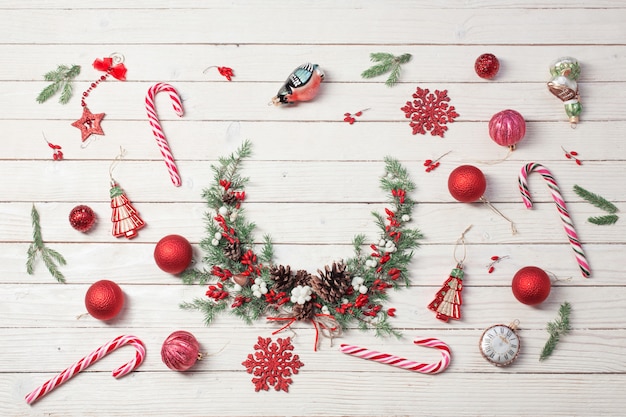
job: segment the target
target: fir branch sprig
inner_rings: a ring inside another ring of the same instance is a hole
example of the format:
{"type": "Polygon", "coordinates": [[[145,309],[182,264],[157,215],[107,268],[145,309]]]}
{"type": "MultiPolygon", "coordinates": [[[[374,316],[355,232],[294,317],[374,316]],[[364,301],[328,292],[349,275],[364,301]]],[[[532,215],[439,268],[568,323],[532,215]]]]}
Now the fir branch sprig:
{"type": "Polygon", "coordinates": [[[619,218],[616,214],[608,214],[610,215],[597,216],[593,216],[588,218],[588,222],[598,225],[611,225],[617,222],[619,218]]]}
{"type": "Polygon", "coordinates": [[[544,347],[541,353],[539,360],[542,361],[549,357],[553,352],[562,335],[568,334],[571,329],[569,318],[571,311],[571,306],[569,302],[564,302],[559,309],[559,318],[555,319],[554,321],[547,324],[547,330],[549,334],[549,338],[544,347]]]}
{"type": "Polygon", "coordinates": [[[69,67],[65,65],[58,65],[57,69],[49,72],[44,75],[44,79],[53,83],[44,88],[36,98],[37,102],[42,103],[48,100],[60,90],[62,91],[59,99],[60,104],[67,104],[71,98],[73,90],[71,81],[80,74],[81,67],[77,65],[73,65],[69,67]]]}
{"type": "Polygon", "coordinates": [[[399,56],[395,56],[389,53],[371,53],[370,58],[372,62],[381,62],[373,66],[362,72],[362,78],[373,78],[384,74],[388,72],[390,73],[385,83],[388,87],[392,87],[398,82],[402,64],[408,63],[411,59],[412,55],[407,53],[399,56]]]}
{"type": "Polygon", "coordinates": [[[593,205],[611,214],[617,213],[618,209],[615,205],[604,198],[581,187],[575,184],[573,188],[577,195],[584,199],[593,205]]]}
{"type": "Polygon", "coordinates": [[[33,228],[33,241],[27,251],[27,255],[26,270],[29,275],[34,275],[34,264],[37,254],[40,254],[45,265],[52,276],[60,283],[65,283],[65,278],[59,270],[57,265],[66,265],[66,261],[62,255],[58,252],[45,246],[41,233],[40,218],[39,214],[35,206],[33,204],[31,212],[31,216],[33,228]]]}

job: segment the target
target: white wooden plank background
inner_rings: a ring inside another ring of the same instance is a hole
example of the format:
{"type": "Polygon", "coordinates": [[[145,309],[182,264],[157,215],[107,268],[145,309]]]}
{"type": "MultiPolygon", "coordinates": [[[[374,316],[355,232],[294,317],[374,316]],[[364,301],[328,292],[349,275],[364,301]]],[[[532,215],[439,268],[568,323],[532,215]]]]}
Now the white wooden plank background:
{"type": "Polygon", "coordinates": [[[0,416],[22,416],[397,415],[479,416],[622,415],[625,405],[626,286],[623,279],[624,220],[607,227],[592,226],[585,218],[601,213],[572,192],[575,183],[606,197],[625,212],[626,54],[626,5],[617,0],[589,1],[263,1],[28,1],[1,0],[0,5],[0,174],[3,180],[0,205],[0,416]],[[312,350],[313,329],[305,323],[294,326],[294,346],[305,365],[287,392],[256,392],[242,364],[258,336],[268,337],[276,327],[261,320],[250,327],[224,315],[207,328],[200,313],[180,310],[177,304],[204,295],[204,287],[182,285],[179,279],[159,271],[152,258],[155,243],[166,234],[179,233],[193,242],[196,260],[202,256],[198,243],[204,236],[202,189],[211,184],[210,163],[234,150],[245,138],[254,142],[254,154],[243,168],[250,179],[246,212],[258,224],[257,237],[269,232],[276,243],[276,261],[311,270],[352,254],[351,240],[355,233],[376,234],[370,211],[383,209],[385,197],[377,187],[386,154],[402,159],[417,185],[414,224],[426,235],[411,267],[412,287],[393,293],[388,305],[398,308],[393,324],[406,335],[402,340],[376,338],[371,334],[349,329],[340,340],[423,361],[435,360],[438,353],[410,346],[412,337],[435,336],[451,344],[454,361],[445,373],[430,377],[344,356],[325,341],[317,353],[312,350]],[[125,349],[99,362],[34,405],[25,405],[24,395],[95,347],[122,333],[137,334],[146,344],[149,356],[139,370],[117,381],[108,372],[124,359],[125,349]],[[517,172],[529,160],[544,163],[557,177],[593,269],[593,278],[582,279],[543,179],[533,174],[529,183],[536,207],[525,210],[517,190],[517,172]],[[460,116],[443,138],[413,135],[400,109],[417,87],[447,90],[460,116]],[[69,124],[81,115],[78,96],[98,75],[90,62],[115,51],[125,55],[129,81],[106,81],[88,99],[91,110],[105,113],[104,136],[81,149],[79,133],[69,124]],[[158,81],[173,83],[184,99],[185,116],[178,120],[165,98],[156,103],[183,178],[183,187],[172,187],[146,119],[143,98],[148,87],[158,81]],[[436,320],[426,306],[453,266],[454,241],[470,223],[462,321],[446,324],[436,320]],[[546,89],[549,62],[563,55],[575,55],[583,65],[580,86],[584,109],[578,129],[570,130],[560,103],[546,89]],[[128,154],[114,173],[148,224],[132,242],[111,237],[108,168],[122,145],[128,154]],[[500,370],[484,362],[477,348],[479,335],[488,325],[520,319],[524,348],[516,364],[500,370]],[[520,233],[512,236],[507,223],[481,204],[455,203],[445,188],[449,172],[463,162],[480,166],[488,180],[486,197],[515,222],[520,233]],[[328,75],[315,101],[289,108],[266,106],[293,67],[308,61],[319,63],[328,75]],[[31,240],[30,209],[34,202],[40,213],[44,240],[67,258],[65,285],[55,283],[40,262],[33,277],[25,272],[26,250],[31,240]],[[169,370],[161,363],[159,351],[164,338],[177,328],[193,332],[209,356],[184,375],[169,370]],[[517,303],[510,290],[512,274],[525,265],[538,265],[559,277],[548,300],[536,308],[517,303]],[[119,317],[107,324],[84,315],[84,295],[91,282],[110,278],[122,286],[128,302],[119,317]],[[493,164],[507,153],[488,138],[487,123],[493,114],[506,108],[518,109],[527,119],[527,137],[505,162],[493,164]],[[34,102],[44,85],[43,74],[60,64],[82,65],[74,99],[67,105],[34,102]],[[363,80],[359,74],[369,66],[369,52],[412,53],[396,88],[384,87],[382,78],[363,80]],[[571,301],[573,331],[562,339],[551,359],[537,361],[547,335],[545,328],[564,300],[571,301]],[[89,204],[100,219],[92,233],[82,235],[68,226],[67,215],[76,204],[89,204]],[[480,80],[473,71],[474,58],[487,51],[501,59],[502,69],[493,81],[480,80]],[[225,82],[216,72],[202,73],[209,65],[226,65],[236,70],[233,82],[225,82]],[[40,133],[62,146],[66,159],[55,162],[40,133]],[[437,170],[426,174],[421,162],[451,150],[437,170]],[[370,108],[353,126],[343,122],[343,113],[370,108]],[[510,256],[488,275],[485,266],[492,255],[510,256]],[[565,158],[560,146],[580,152],[582,167],[565,158]]]}

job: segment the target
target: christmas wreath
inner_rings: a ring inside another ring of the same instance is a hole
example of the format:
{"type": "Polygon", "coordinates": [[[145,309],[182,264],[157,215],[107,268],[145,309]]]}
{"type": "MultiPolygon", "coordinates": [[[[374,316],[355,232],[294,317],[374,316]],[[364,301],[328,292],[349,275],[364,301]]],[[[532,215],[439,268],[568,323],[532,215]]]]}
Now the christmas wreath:
{"type": "Polygon", "coordinates": [[[325,266],[313,273],[273,262],[273,248],[270,236],[264,236],[263,244],[255,246],[253,236],[255,224],[246,220],[243,204],[246,198],[245,185],[249,179],[240,175],[241,162],[251,154],[251,142],[245,141],[236,151],[227,157],[220,158],[218,164],[212,166],[214,181],[211,187],[203,191],[203,197],[211,210],[207,215],[207,237],[200,242],[204,255],[203,261],[210,269],[189,268],[180,275],[186,284],[197,283],[208,286],[205,297],[182,303],[181,308],[202,310],[208,326],[219,313],[229,312],[239,317],[249,324],[262,317],[284,324],[279,331],[298,321],[311,321],[317,332],[329,337],[338,336],[344,328],[354,324],[362,330],[374,329],[377,336],[400,335],[389,323],[388,318],[394,315],[394,309],[383,309],[383,303],[388,297],[388,290],[410,285],[409,264],[422,236],[419,230],[406,227],[411,218],[414,201],[408,196],[415,188],[406,170],[397,160],[390,157],[385,157],[386,171],[380,181],[381,189],[389,193],[389,205],[382,213],[372,212],[380,232],[380,238],[367,247],[365,235],[359,234],[353,238],[354,256],[325,266]]]}

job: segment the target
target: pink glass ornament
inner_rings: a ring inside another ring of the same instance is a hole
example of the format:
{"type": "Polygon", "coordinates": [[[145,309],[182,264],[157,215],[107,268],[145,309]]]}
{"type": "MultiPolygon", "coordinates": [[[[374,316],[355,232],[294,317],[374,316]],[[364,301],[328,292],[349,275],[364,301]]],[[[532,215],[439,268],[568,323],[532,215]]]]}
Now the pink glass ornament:
{"type": "Polygon", "coordinates": [[[513,150],[515,149],[516,144],[522,140],[525,135],[526,129],[525,121],[522,115],[515,110],[507,109],[495,114],[491,119],[489,123],[489,134],[493,141],[502,146],[506,146],[513,150]]]}
{"type": "Polygon", "coordinates": [[[163,344],[161,352],[161,358],[168,368],[178,371],[185,371],[192,367],[201,357],[199,350],[199,344],[196,338],[190,332],[180,330],[174,332],[167,337],[163,344]]]}

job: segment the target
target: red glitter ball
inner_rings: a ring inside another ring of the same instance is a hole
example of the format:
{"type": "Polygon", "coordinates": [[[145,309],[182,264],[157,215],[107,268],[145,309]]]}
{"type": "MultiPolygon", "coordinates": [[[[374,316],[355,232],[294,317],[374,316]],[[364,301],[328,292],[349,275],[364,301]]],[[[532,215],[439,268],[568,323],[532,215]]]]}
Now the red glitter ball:
{"type": "Polygon", "coordinates": [[[486,53],[481,55],[476,59],[474,68],[477,75],[482,78],[487,79],[493,79],[499,71],[500,64],[496,56],[490,53],[486,53]]]}
{"type": "Polygon", "coordinates": [[[96,216],[92,209],[85,205],[79,205],[72,209],[69,215],[69,220],[72,227],[77,230],[81,232],[86,232],[90,230],[94,225],[96,220],[96,216]]]}

